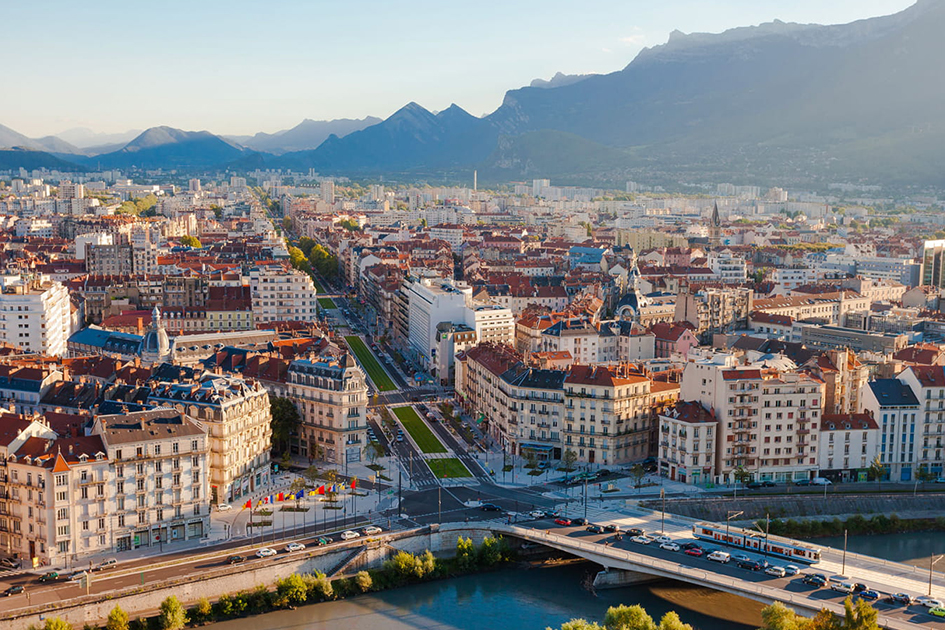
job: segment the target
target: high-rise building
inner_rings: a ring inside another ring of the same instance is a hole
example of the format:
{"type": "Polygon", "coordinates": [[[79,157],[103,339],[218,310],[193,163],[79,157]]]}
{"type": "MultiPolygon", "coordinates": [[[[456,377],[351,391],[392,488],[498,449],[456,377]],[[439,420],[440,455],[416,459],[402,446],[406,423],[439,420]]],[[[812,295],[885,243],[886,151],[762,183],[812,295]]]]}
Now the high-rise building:
{"type": "Polygon", "coordinates": [[[335,201],[335,185],[333,181],[323,181],[320,186],[320,192],[322,200],[332,205],[335,201]]]}
{"type": "Polygon", "coordinates": [[[311,276],[300,271],[280,265],[261,265],[250,270],[250,282],[254,320],[259,323],[266,323],[278,321],[316,321],[316,291],[311,276]]]}
{"type": "Polygon", "coordinates": [[[44,276],[37,278],[0,277],[0,295],[0,341],[22,348],[29,352],[57,356],[66,356],[68,339],[73,331],[69,290],[58,282],[53,282],[44,276]]]}
{"type": "Polygon", "coordinates": [[[933,286],[939,288],[945,288],[945,240],[933,240],[924,242],[922,265],[922,285],[927,286],[933,286]]]}
{"type": "Polygon", "coordinates": [[[80,199],[85,198],[85,188],[83,184],[78,183],[74,183],[70,181],[64,181],[59,183],[59,198],[64,200],[73,199],[80,199]]]}

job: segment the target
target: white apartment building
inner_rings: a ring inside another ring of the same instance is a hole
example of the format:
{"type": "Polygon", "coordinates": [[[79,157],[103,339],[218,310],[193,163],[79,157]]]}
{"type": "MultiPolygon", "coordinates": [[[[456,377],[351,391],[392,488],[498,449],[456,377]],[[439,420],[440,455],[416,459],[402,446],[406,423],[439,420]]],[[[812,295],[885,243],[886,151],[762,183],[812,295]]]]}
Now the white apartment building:
{"type": "Polygon", "coordinates": [[[64,356],[67,352],[67,341],[73,330],[69,292],[61,283],[50,281],[47,277],[27,278],[6,276],[0,278],[0,341],[22,348],[29,352],[54,356],[64,356]]]}
{"type": "Polygon", "coordinates": [[[280,321],[302,321],[313,322],[317,320],[317,304],[316,291],[311,277],[307,274],[283,265],[266,265],[254,267],[250,271],[250,282],[254,322],[265,323],[280,321]]]}
{"type": "Polygon", "coordinates": [[[210,502],[214,504],[228,503],[268,485],[270,476],[271,416],[268,392],[258,381],[241,379],[224,375],[206,374],[200,380],[180,383],[161,382],[153,386],[147,402],[174,408],[201,423],[208,431],[209,451],[210,502]]]}
{"type": "Polygon", "coordinates": [[[942,477],[945,451],[945,367],[935,365],[931,366],[911,366],[896,377],[911,388],[920,405],[920,411],[918,421],[914,427],[916,433],[915,440],[916,471],[924,469],[938,477],[942,477]]]}
{"type": "Polygon", "coordinates": [[[733,482],[735,469],[742,469],[750,473],[754,479],[785,482],[815,476],[818,469],[817,450],[817,434],[823,402],[823,382],[806,374],[756,365],[739,365],[732,355],[719,354],[687,363],[683,375],[680,399],[702,403],[703,407],[713,410],[718,422],[716,453],[717,482],[733,482]]]}
{"type": "Polygon", "coordinates": [[[772,271],[769,279],[775,286],[775,293],[779,295],[786,295],[792,290],[798,287],[816,282],[818,279],[823,277],[823,272],[815,269],[804,267],[793,267],[789,268],[776,268],[772,271]]]}
{"type": "Polygon", "coordinates": [[[718,278],[722,282],[726,284],[735,284],[744,282],[747,276],[747,263],[745,259],[735,255],[730,250],[710,251],[707,256],[707,265],[718,278]]]}
{"type": "Polygon", "coordinates": [[[508,345],[514,345],[516,322],[511,310],[500,306],[492,305],[474,305],[464,310],[465,319],[463,323],[475,331],[479,342],[496,343],[508,345]]]}
{"type": "MultiPolygon", "coordinates": [[[[878,379],[870,382],[861,397],[862,409],[870,414],[875,420],[880,430],[879,456],[886,468],[889,479],[900,481],[910,481],[918,468],[918,459],[921,449],[917,447],[916,440],[922,440],[923,430],[922,407],[907,379],[878,379]]],[[[931,410],[927,413],[933,414],[932,409],[937,409],[938,400],[922,402],[931,410]]]]}
{"type": "Polygon", "coordinates": [[[841,414],[824,414],[821,419],[819,445],[820,475],[835,481],[843,482],[867,481],[867,470],[879,452],[880,436],[880,429],[873,417],[868,413],[845,413],[841,414]]]}
{"type": "Polygon", "coordinates": [[[691,484],[703,483],[716,479],[716,438],[718,422],[712,413],[696,402],[679,402],[659,414],[659,442],[658,446],[660,474],[669,479],[691,484]]]}
{"type": "Polygon", "coordinates": [[[366,443],[368,390],[364,376],[351,354],[346,354],[340,359],[296,360],[289,365],[287,377],[287,396],[295,405],[301,415],[301,427],[294,445],[300,455],[341,465],[361,461],[363,449],[366,443]]]}
{"type": "Polygon", "coordinates": [[[423,279],[410,284],[408,288],[407,321],[409,347],[424,367],[429,367],[433,362],[433,351],[437,345],[437,325],[443,322],[466,323],[467,306],[471,300],[472,289],[468,287],[458,287],[444,280],[423,279]]]}

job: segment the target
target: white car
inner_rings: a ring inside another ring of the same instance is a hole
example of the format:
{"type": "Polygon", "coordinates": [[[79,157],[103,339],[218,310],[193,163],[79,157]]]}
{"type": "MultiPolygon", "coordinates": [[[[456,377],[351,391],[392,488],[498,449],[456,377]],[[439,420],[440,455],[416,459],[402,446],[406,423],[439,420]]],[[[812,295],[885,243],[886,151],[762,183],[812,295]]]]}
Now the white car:
{"type": "Polygon", "coordinates": [[[232,506],[228,504],[221,504],[217,505],[217,511],[220,512],[224,512],[232,510],[232,506]]]}
{"type": "Polygon", "coordinates": [[[360,534],[354,531],[349,530],[344,532],[340,535],[341,540],[349,540],[354,539],[360,537],[360,534]]]}
{"type": "Polygon", "coordinates": [[[942,601],[931,597],[925,596],[920,596],[915,599],[915,602],[920,604],[928,608],[941,607],[945,606],[942,601]]]}
{"type": "Polygon", "coordinates": [[[800,568],[795,565],[786,565],[784,568],[787,575],[790,576],[798,575],[800,572],[800,568]]]}
{"type": "Polygon", "coordinates": [[[780,566],[776,566],[772,565],[765,569],[765,573],[777,577],[784,577],[787,573],[785,568],[780,566]]]}
{"type": "Polygon", "coordinates": [[[528,513],[528,516],[535,519],[541,519],[545,518],[545,514],[544,511],[535,510],[528,513]]]}
{"type": "Polygon", "coordinates": [[[660,535],[655,538],[655,542],[660,543],[665,543],[672,542],[672,539],[669,537],[664,535],[660,535]]]}
{"type": "Polygon", "coordinates": [[[635,536],[630,539],[633,542],[641,544],[647,545],[651,543],[651,541],[648,537],[640,535],[641,536],[635,536]]]}
{"type": "Polygon", "coordinates": [[[680,546],[676,543],[672,542],[665,542],[660,545],[660,549],[676,552],[680,550],[680,546]]]}
{"type": "Polygon", "coordinates": [[[117,565],[117,560],[113,558],[102,560],[94,569],[99,571],[111,568],[117,565]]]}
{"type": "Polygon", "coordinates": [[[363,531],[364,535],[376,535],[382,533],[382,528],[377,526],[372,525],[370,526],[364,527],[362,531],[363,531]]]}
{"type": "Polygon", "coordinates": [[[724,564],[729,563],[731,559],[731,555],[727,552],[717,550],[712,552],[707,556],[707,560],[718,562],[724,564]]]}
{"type": "Polygon", "coordinates": [[[285,548],[286,551],[289,552],[301,551],[305,549],[305,545],[301,543],[296,542],[292,542],[287,544],[285,548]]]}
{"type": "Polygon", "coordinates": [[[256,553],[257,558],[264,558],[273,556],[277,555],[277,551],[271,548],[260,548],[256,553]]]}
{"type": "Polygon", "coordinates": [[[80,581],[88,575],[88,572],[84,570],[80,570],[73,573],[69,576],[69,581],[80,581]]]}

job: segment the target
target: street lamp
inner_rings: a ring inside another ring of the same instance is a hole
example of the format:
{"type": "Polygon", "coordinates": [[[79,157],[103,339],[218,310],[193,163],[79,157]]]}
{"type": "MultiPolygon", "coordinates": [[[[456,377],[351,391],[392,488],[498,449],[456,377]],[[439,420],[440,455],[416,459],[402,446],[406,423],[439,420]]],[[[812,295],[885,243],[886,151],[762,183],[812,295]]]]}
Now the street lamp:
{"type": "Polygon", "coordinates": [[[845,575],[845,567],[847,547],[848,535],[848,530],[844,528],[844,545],[842,559],[842,566],[841,575],[845,575]]]}
{"type": "Polygon", "coordinates": [[[729,534],[730,520],[735,517],[742,515],[745,512],[741,511],[728,511],[727,515],[726,524],[726,544],[731,544],[731,542],[729,534]]]}
{"type": "Polygon", "coordinates": [[[928,594],[931,598],[932,590],[933,568],[935,564],[943,558],[945,558],[945,554],[938,557],[939,558],[930,557],[929,576],[929,587],[928,594]]]}

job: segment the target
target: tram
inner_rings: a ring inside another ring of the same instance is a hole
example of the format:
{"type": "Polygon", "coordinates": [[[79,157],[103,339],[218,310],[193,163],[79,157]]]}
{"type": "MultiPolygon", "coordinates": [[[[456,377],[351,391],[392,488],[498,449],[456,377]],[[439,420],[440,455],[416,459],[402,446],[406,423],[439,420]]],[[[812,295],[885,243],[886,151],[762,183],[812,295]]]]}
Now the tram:
{"type": "Polygon", "coordinates": [[[692,527],[693,535],[696,539],[706,540],[755,552],[783,558],[808,564],[814,564],[819,562],[821,558],[821,549],[792,541],[788,541],[775,537],[767,537],[762,533],[752,531],[739,528],[730,528],[726,532],[726,526],[714,523],[704,522],[698,522],[692,527]]]}

